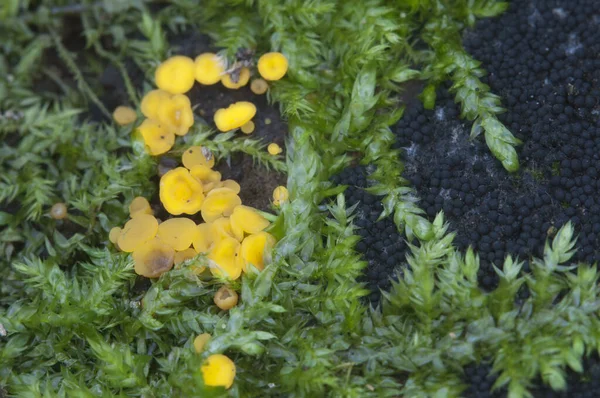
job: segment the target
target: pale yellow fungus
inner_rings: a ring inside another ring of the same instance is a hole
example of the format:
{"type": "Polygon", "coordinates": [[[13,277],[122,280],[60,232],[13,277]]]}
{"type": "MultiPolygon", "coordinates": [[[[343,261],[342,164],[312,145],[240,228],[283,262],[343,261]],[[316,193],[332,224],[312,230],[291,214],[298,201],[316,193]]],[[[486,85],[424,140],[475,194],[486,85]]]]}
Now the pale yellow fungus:
{"type": "Polygon", "coordinates": [[[150,278],[156,278],[168,271],[174,266],[174,257],[175,253],[174,249],[157,238],[150,239],[135,249],[132,255],[134,262],[134,269],[137,274],[150,278]]]}
{"type": "Polygon", "coordinates": [[[258,70],[262,78],[269,81],[273,81],[280,80],[286,73],[288,69],[288,62],[286,57],[282,54],[278,52],[271,52],[263,55],[259,58],[258,63],[258,70]]]}
{"type": "Polygon", "coordinates": [[[138,247],[147,241],[155,237],[158,229],[158,222],[155,217],[147,214],[141,214],[130,220],[124,226],[118,239],[118,245],[121,250],[125,252],[133,252],[138,247]]]}
{"type": "Polygon", "coordinates": [[[248,266],[250,263],[259,270],[263,270],[265,265],[270,261],[270,252],[276,242],[275,238],[266,232],[263,231],[249,236],[244,239],[241,245],[240,255],[243,263],[242,267],[244,272],[247,272],[248,266]]]}
{"type": "Polygon", "coordinates": [[[188,218],[178,217],[169,219],[161,223],[158,228],[157,237],[177,251],[181,251],[189,249],[195,239],[197,231],[195,222],[188,218]]]}
{"type": "Polygon", "coordinates": [[[147,93],[143,98],[141,104],[141,109],[142,113],[146,118],[153,119],[158,119],[158,112],[163,102],[169,99],[172,95],[167,92],[159,89],[155,89],[147,93]]]}
{"type": "Polygon", "coordinates": [[[184,56],[173,56],[162,63],[158,66],[155,72],[155,82],[158,88],[166,91],[172,94],[184,94],[192,88],[195,80],[195,66],[194,62],[191,58],[184,56]]]}
{"type": "Polygon", "coordinates": [[[225,69],[225,63],[223,59],[214,53],[203,53],[196,57],[194,62],[195,64],[195,79],[200,83],[204,85],[212,85],[217,83],[220,81],[225,69]]]}
{"type": "Polygon", "coordinates": [[[267,149],[269,154],[274,155],[274,156],[279,154],[282,153],[283,150],[282,149],[279,145],[275,143],[270,143],[272,144],[269,144],[267,149]]]}
{"type": "Polygon", "coordinates": [[[177,135],[182,136],[186,135],[194,122],[194,118],[190,101],[187,96],[181,94],[177,94],[163,101],[160,108],[158,110],[158,118],[160,123],[166,126],[177,135]]]}
{"type": "Polygon", "coordinates": [[[195,214],[200,210],[204,200],[203,188],[201,183],[193,177],[187,169],[182,167],[178,167],[168,172],[161,178],[159,192],[160,199],[163,205],[168,212],[173,215],[188,214],[195,214]]]}
{"type": "Polygon", "coordinates": [[[55,203],[51,208],[49,213],[52,219],[61,220],[67,217],[68,213],[68,212],[67,208],[65,204],[61,202],[57,203],[55,203]]]}
{"type": "Polygon", "coordinates": [[[221,80],[222,84],[227,88],[232,89],[238,89],[245,86],[248,82],[250,78],[250,70],[247,68],[242,68],[239,73],[238,80],[237,82],[234,82],[230,74],[224,75],[221,80]]]}
{"type": "Polygon", "coordinates": [[[202,165],[206,166],[210,168],[214,167],[215,159],[213,155],[209,149],[201,146],[192,146],[184,151],[182,158],[182,162],[184,166],[189,169],[193,167],[198,165],[202,165]]]}
{"type": "Polygon", "coordinates": [[[245,134],[251,134],[255,129],[255,125],[253,121],[250,121],[241,126],[241,131],[245,134]]]}
{"type": "Polygon", "coordinates": [[[235,378],[236,372],[235,364],[227,356],[220,354],[213,354],[207,358],[206,362],[202,365],[201,369],[203,376],[204,385],[215,387],[222,387],[229,389],[233,384],[235,378]]]}
{"type": "Polygon", "coordinates": [[[254,79],[251,83],[251,90],[254,94],[261,95],[265,93],[268,89],[268,84],[264,79],[258,78],[259,79],[254,79]]]}
{"type": "Polygon", "coordinates": [[[220,131],[225,132],[241,127],[252,119],[256,113],[256,106],[250,102],[245,101],[241,101],[233,104],[226,108],[219,109],[214,116],[214,121],[217,127],[220,131]]]}
{"type": "Polygon", "coordinates": [[[194,339],[193,343],[194,349],[196,353],[201,353],[203,350],[208,341],[211,339],[211,335],[207,333],[204,333],[199,335],[194,339]]]}
{"type": "Polygon", "coordinates": [[[134,109],[130,107],[124,106],[118,106],[113,112],[112,116],[113,116],[114,121],[118,124],[122,126],[127,125],[133,123],[137,119],[137,115],[134,109]]]}
{"type": "Polygon", "coordinates": [[[159,155],[168,151],[173,147],[175,140],[174,132],[167,129],[167,127],[162,125],[155,120],[145,119],[138,128],[144,140],[148,152],[152,155],[159,155]]]}

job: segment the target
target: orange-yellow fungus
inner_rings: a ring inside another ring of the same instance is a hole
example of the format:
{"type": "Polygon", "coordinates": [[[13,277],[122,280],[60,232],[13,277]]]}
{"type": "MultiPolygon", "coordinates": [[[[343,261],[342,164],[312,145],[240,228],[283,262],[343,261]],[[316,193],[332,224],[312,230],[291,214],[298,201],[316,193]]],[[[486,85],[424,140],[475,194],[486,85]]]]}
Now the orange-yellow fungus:
{"type": "Polygon", "coordinates": [[[204,85],[212,85],[219,82],[225,70],[225,61],[217,55],[213,53],[203,53],[195,58],[195,79],[200,83],[204,85]]]}
{"type": "Polygon", "coordinates": [[[121,233],[122,229],[119,227],[114,227],[110,230],[109,235],[109,241],[114,244],[116,245],[118,241],[118,239],[121,233]]]}
{"type": "Polygon", "coordinates": [[[228,188],[217,188],[212,190],[208,193],[204,202],[201,208],[201,213],[205,222],[211,222],[222,216],[230,216],[236,206],[241,205],[241,200],[237,194],[232,190],[228,188]]]}
{"type": "Polygon", "coordinates": [[[235,378],[236,372],[235,364],[227,356],[220,354],[213,354],[207,358],[206,362],[202,365],[201,369],[203,376],[204,385],[215,387],[222,387],[229,389],[233,384],[235,378]]]}
{"type": "Polygon", "coordinates": [[[214,157],[209,149],[201,146],[193,146],[184,151],[182,158],[182,162],[184,166],[189,169],[195,166],[200,165],[206,166],[210,168],[214,167],[215,161],[214,157]]]}
{"type": "Polygon", "coordinates": [[[158,118],[160,123],[166,126],[177,135],[182,136],[186,135],[194,122],[194,118],[190,101],[187,96],[180,94],[176,94],[163,102],[158,110],[158,118]]]}
{"type": "Polygon", "coordinates": [[[255,94],[260,95],[264,94],[268,89],[268,83],[263,79],[259,78],[253,80],[250,87],[252,92],[255,94]]]}
{"type": "Polygon", "coordinates": [[[157,237],[177,251],[182,251],[188,249],[191,245],[196,236],[197,231],[195,222],[188,218],[179,217],[169,219],[161,223],[158,228],[157,237]]]}
{"type": "Polygon", "coordinates": [[[157,238],[152,239],[147,241],[133,251],[134,269],[137,274],[150,278],[156,278],[168,271],[174,266],[174,257],[175,253],[174,249],[157,238]]]}
{"type": "Polygon", "coordinates": [[[241,126],[241,131],[245,134],[251,134],[255,129],[255,125],[253,121],[250,121],[241,126]]]}
{"type": "Polygon", "coordinates": [[[275,238],[268,233],[263,231],[249,236],[245,238],[241,245],[240,255],[243,263],[243,271],[247,273],[248,265],[250,264],[254,265],[258,270],[263,270],[265,265],[270,261],[270,252],[276,242],[275,238]]]}
{"type": "Polygon", "coordinates": [[[249,234],[253,234],[263,230],[270,225],[269,221],[260,214],[259,214],[257,210],[249,206],[239,205],[233,209],[233,211],[231,215],[232,223],[245,232],[249,234]]]}
{"type": "Polygon", "coordinates": [[[175,134],[167,128],[156,121],[146,118],[138,128],[144,140],[148,152],[152,155],[160,155],[170,150],[173,146],[175,141],[175,134]]]}
{"type": "Polygon", "coordinates": [[[233,104],[228,107],[217,110],[214,116],[214,121],[217,127],[220,131],[225,132],[241,127],[252,119],[256,113],[256,106],[250,102],[245,101],[241,101],[233,104]]]}
{"type": "Polygon", "coordinates": [[[225,188],[227,188],[233,191],[237,194],[239,194],[241,190],[241,188],[239,184],[236,181],[229,179],[221,182],[220,187],[225,188]]]}
{"type": "Polygon", "coordinates": [[[204,201],[204,197],[202,184],[192,176],[186,168],[182,167],[178,167],[168,172],[161,178],[159,192],[160,199],[163,205],[168,212],[173,215],[188,214],[195,214],[200,210],[204,201]]]}
{"type": "Polygon", "coordinates": [[[155,217],[147,214],[141,214],[128,221],[123,228],[117,242],[120,249],[125,252],[133,252],[138,247],[147,241],[155,237],[158,230],[158,222],[155,217]]]}
{"type": "Polygon", "coordinates": [[[273,194],[273,203],[275,206],[279,206],[283,203],[288,201],[289,199],[289,192],[286,187],[282,186],[279,186],[274,189],[273,194]]]}
{"type": "Polygon", "coordinates": [[[211,335],[207,333],[204,333],[199,335],[194,339],[193,343],[194,349],[196,353],[201,353],[203,350],[207,342],[211,339],[211,335]]]}
{"type": "Polygon", "coordinates": [[[242,270],[242,264],[240,260],[238,260],[240,244],[237,240],[231,237],[226,237],[215,243],[207,257],[214,263],[210,270],[213,275],[220,276],[224,276],[234,280],[240,277],[242,270]]]}
{"type": "Polygon", "coordinates": [[[247,68],[242,68],[239,72],[239,74],[237,82],[234,82],[231,74],[227,74],[223,76],[221,80],[223,85],[227,88],[232,89],[238,89],[242,87],[246,86],[250,78],[250,70],[247,68]]]}
{"type": "Polygon", "coordinates": [[[267,149],[269,154],[273,155],[277,155],[283,152],[282,148],[279,145],[275,143],[270,143],[272,144],[269,144],[267,149]]]}
{"type": "Polygon", "coordinates": [[[113,112],[112,116],[113,116],[114,121],[118,124],[122,126],[127,125],[133,123],[137,119],[137,115],[134,109],[130,107],[124,106],[118,106],[113,112]]]}
{"type": "Polygon", "coordinates": [[[155,71],[155,82],[158,88],[166,91],[172,94],[184,94],[192,88],[195,80],[195,66],[194,62],[191,58],[184,56],[173,56],[160,64],[155,71]]]}
{"type": "Polygon", "coordinates": [[[257,67],[259,72],[263,79],[270,81],[274,81],[279,80],[285,75],[288,69],[288,62],[286,57],[282,54],[278,52],[271,52],[263,55],[259,58],[257,67]]]}
{"type": "Polygon", "coordinates": [[[239,233],[235,234],[232,228],[229,217],[221,217],[211,223],[214,235],[216,241],[218,241],[225,238],[232,237],[238,241],[241,242],[243,238],[243,233],[239,234],[239,233]]]}
{"type": "Polygon", "coordinates": [[[158,118],[158,112],[163,102],[167,101],[172,96],[168,92],[159,89],[155,89],[147,93],[143,98],[141,104],[141,110],[143,115],[147,118],[156,120],[158,118]]]}
{"type": "Polygon", "coordinates": [[[200,223],[197,227],[195,238],[193,244],[195,251],[199,253],[206,253],[210,251],[215,241],[215,237],[213,233],[212,226],[210,223],[200,223]]]}
{"type": "Polygon", "coordinates": [[[61,202],[57,203],[55,203],[51,208],[49,213],[52,218],[58,220],[60,220],[66,218],[68,214],[68,212],[67,208],[65,204],[61,202]]]}
{"type": "Polygon", "coordinates": [[[238,302],[239,298],[237,292],[227,286],[223,286],[219,288],[215,294],[213,301],[220,309],[224,310],[228,310],[234,307],[238,302]]]}
{"type": "Polygon", "coordinates": [[[129,206],[129,212],[131,219],[138,215],[144,214],[153,215],[153,212],[151,208],[150,204],[146,198],[139,196],[133,199],[129,206]]]}

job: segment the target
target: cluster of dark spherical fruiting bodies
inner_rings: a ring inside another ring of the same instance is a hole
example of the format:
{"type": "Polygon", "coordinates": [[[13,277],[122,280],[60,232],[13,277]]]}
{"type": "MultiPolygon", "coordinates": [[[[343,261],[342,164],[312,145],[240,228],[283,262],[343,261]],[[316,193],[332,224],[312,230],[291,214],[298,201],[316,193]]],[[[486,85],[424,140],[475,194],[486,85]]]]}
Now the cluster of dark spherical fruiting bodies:
{"type": "MultiPolygon", "coordinates": [[[[555,391],[550,387],[543,384],[541,380],[538,380],[537,387],[529,390],[535,398],[592,398],[597,397],[600,390],[600,362],[597,356],[584,358],[583,365],[583,373],[577,373],[568,369],[566,380],[567,387],[565,391],[555,391]]],[[[463,380],[467,387],[460,396],[467,398],[503,398],[507,396],[506,388],[502,388],[492,391],[492,387],[497,379],[497,375],[493,374],[491,365],[487,363],[472,364],[465,367],[463,380]]]]}
{"type": "Polygon", "coordinates": [[[347,207],[356,206],[354,224],[358,227],[356,232],[362,239],[356,244],[356,250],[361,253],[369,264],[362,279],[370,290],[369,300],[374,306],[380,301],[380,290],[389,290],[395,268],[406,261],[405,257],[406,243],[390,216],[377,221],[383,210],[380,197],[368,193],[365,189],[368,185],[368,177],[367,168],[363,166],[351,166],[330,179],[336,184],[348,186],[344,193],[347,207]]]}
{"type": "Polygon", "coordinates": [[[499,18],[484,21],[465,36],[465,46],[490,74],[482,79],[491,86],[491,91],[501,95],[507,111],[498,117],[524,144],[517,148],[521,165],[520,171],[510,176],[492,156],[482,136],[469,140],[470,124],[459,120],[459,109],[446,89],[440,89],[435,109],[425,111],[419,103],[409,104],[405,115],[395,127],[398,147],[404,148],[405,174],[413,183],[421,199],[420,205],[432,219],[439,210],[444,210],[452,230],[457,232],[456,244],[462,250],[471,244],[481,256],[480,280],[484,288],[492,288],[496,283],[496,276],[490,264],[500,265],[508,253],[527,262],[531,255],[540,256],[544,242],[569,220],[575,224],[578,235],[578,249],[574,260],[592,263],[600,260],[600,170],[597,165],[600,158],[600,128],[598,124],[600,63],[600,2],[580,0],[531,2],[523,0],[512,2],[508,11],[499,18]]]}

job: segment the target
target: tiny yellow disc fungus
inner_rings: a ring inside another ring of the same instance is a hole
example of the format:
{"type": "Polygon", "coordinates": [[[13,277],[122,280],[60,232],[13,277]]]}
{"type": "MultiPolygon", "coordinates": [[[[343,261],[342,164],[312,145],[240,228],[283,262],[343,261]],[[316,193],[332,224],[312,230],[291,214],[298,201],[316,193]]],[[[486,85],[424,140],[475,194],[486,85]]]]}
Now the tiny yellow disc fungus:
{"type": "Polygon", "coordinates": [[[282,149],[279,145],[275,143],[270,143],[272,144],[269,144],[267,149],[269,154],[274,155],[274,156],[279,154],[282,153],[283,150],[282,149]]]}
{"type": "Polygon", "coordinates": [[[209,224],[212,226],[212,227],[216,242],[222,239],[228,238],[232,237],[238,241],[241,242],[243,238],[243,234],[236,234],[233,232],[229,217],[221,217],[209,224]]]}
{"type": "Polygon", "coordinates": [[[137,115],[134,109],[130,107],[124,106],[118,106],[113,112],[113,118],[116,123],[122,126],[127,125],[133,123],[137,119],[137,115]]]}
{"type": "Polygon", "coordinates": [[[114,244],[116,245],[122,229],[119,227],[114,227],[110,230],[109,235],[109,241],[114,244]]]}
{"type": "Polygon", "coordinates": [[[68,212],[67,208],[65,204],[61,202],[59,202],[54,204],[51,208],[49,213],[52,218],[57,220],[61,220],[67,217],[68,213],[68,212]]]}
{"type": "Polygon", "coordinates": [[[134,269],[137,274],[150,278],[156,278],[168,271],[174,266],[174,257],[175,253],[174,249],[157,238],[152,239],[147,241],[133,251],[134,269]]]}
{"type": "Polygon", "coordinates": [[[263,270],[266,263],[268,263],[270,256],[270,251],[274,246],[276,241],[274,237],[266,232],[262,231],[251,235],[245,238],[242,243],[240,253],[243,264],[243,271],[247,272],[248,264],[253,264],[258,270],[263,270]]]}
{"type": "Polygon", "coordinates": [[[239,205],[234,208],[231,215],[232,223],[235,223],[236,227],[238,227],[248,234],[253,234],[263,230],[270,225],[269,221],[261,215],[259,214],[257,210],[249,206],[239,205]]]}
{"type": "Polygon", "coordinates": [[[260,95],[264,94],[268,89],[268,83],[263,79],[259,78],[253,80],[250,87],[252,92],[255,94],[260,95]]]}
{"type": "Polygon", "coordinates": [[[201,213],[205,222],[211,222],[222,216],[230,216],[236,206],[241,205],[241,200],[235,192],[227,188],[217,188],[212,190],[208,193],[204,202],[201,208],[201,213]]]}
{"type": "Polygon", "coordinates": [[[238,259],[240,244],[237,240],[231,237],[226,237],[216,242],[207,256],[214,264],[214,266],[210,268],[212,274],[218,276],[224,276],[234,280],[240,277],[242,270],[242,263],[238,259]]]}
{"type": "Polygon", "coordinates": [[[141,104],[141,109],[142,113],[146,118],[153,119],[158,119],[158,112],[163,102],[169,99],[172,95],[167,92],[159,89],[155,89],[147,93],[143,98],[141,104]]]}
{"type": "Polygon", "coordinates": [[[270,125],[272,122],[273,121],[269,118],[266,118],[265,121],[265,125],[270,125]]]}
{"type": "MultiPolygon", "coordinates": [[[[174,264],[176,265],[193,258],[199,253],[193,248],[188,248],[188,249],[181,251],[175,253],[174,258],[174,264]]],[[[190,270],[191,268],[196,275],[201,274],[207,267],[198,265],[193,264],[195,265],[190,265],[190,270]]]]}
{"type": "Polygon", "coordinates": [[[255,129],[255,125],[253,121],[250,121],[241,126],[241,131],[245,134],[251,134],[255,129]]]}
{"type": "Polygon", "coordinates": [[[221,177],[221,173],[212,169],[205,165],[195,165],[190,168],[190,173],[192,176],[203,184],[215,183],[220,182],[221,177]]]}
{"type": "Polygon", "coordinates": [[[206,148],[199,146],[193,146],[184,151],[182,158],[182,162],[185,168],[191,169],[193,166],[202,165],[206,166],[210,168],[214,167],[215,160],[213,155],[208,148],[206,148]]]}
{"type": "Polygon", "coordinates": [[[131,219],[138,215],[144,214],[153,215],[153,212],[151,208],[150,204],[146,198],[139,196],[133,199],[129,206],[129,212],[131,219]]]}
{"type": "Polygon", "coordinates": [[[177,251],[182,251],[190,248],[197,232],[195,222],[188,218],[179,217],[181,218],[171,218],[161,223],[158,228],[157,237],[177,251]]]}
{"type": "Polygon", "coordinates": [[[177,135],[182,136],[186,135],[194,122],[194,118],[190,100],[186,95],[181,94],[177,94],[163,101],[158,111],[158,119],[161,124],[166,126],[177,135]]]}
{"type": "Polygon", "coordinates": [[[159,195],[161,201],[166,210],[171,214],[175,215],[186,214],[195,214],[200,210],[204,201],[204,197],[202,184],[192,176],[186,168],[182,167],[178,167],[166,173],[160,180],[159,195]]]}
{"type": "Polygon", "coordinates": [[[168,151],[173,147],[175,140],[175,136],[173,131],[169,131],[166,127],[154,120],[149,119],[145,119],[138,128],[138,129],[143,137],[148,151],[151,155],[159,155],[168,151]]]}
{"type": "Polygon", "coordinates": [[[199,253],[208,253],[211,249],[215,241],[215,237],[212,230],[212,225],[209,223],[202,223],[197,226],[197,230],[193,244],[195,251],[199,253]]]}
{"type": "Polygon", "coordinates": [[[217,127],[220,131],[225,132],[241,127],[252,119],[256,113],[256,106],[250,102],[245,101],[241,101],[233,104],[226,108],[219,109],[214,116],[214,120],[217,127]]]}
{"type": "Polygon", "coordinates": [[[195,79],[200,83],[204,85],[212,85],[219,82],[225,70],[225,63],[223,59],[214,53],[203,53],[195,58],[195,79]]]}
{"type": "Polygon", "coordinates": [[[259,58],[258,63],[258,70],[260,74],[265,80],[272,81],[280,80],[286,73],[288,69],[288,62],[286,57],[282,54],[278,52],[271,52],[263,55],[259,58]]]}
{"type": "Polygon", "coordinates": [[[200,353],[203,351],[204,347],[209,340],[211,339],[211,335],[207,333],[202,333],[195,338],[193,342],[194,349],[196,353],[200,353]]]}
{"type": "Polygon", "coordinates": [[[239,194],[241,190],[241,188],[239,184],[235,181],[230,179],[222,181],[222,182],[220,187],[227,188],[233,191],[237,194],[239,194]]]}
{"type": "Polygon", "coordinates": [[[238,302],[239,297],[236,291],[232,289],[227,286],[223,286],[219,288],[215,294],[213,301],[220,309],[224,310],[228,310],[234,307],[238,302]]]}
{"type": "Polygon", "coordinates": [[[158,88],[166,91],[172,94],[184,94],[192,88],[195,80],[195,66],[194,62],[191,58],[184,56],[173,56],[162,63],[158,66],[155,72],[155,82],[158,88]]]}
{"type": "Polygon", "coordinates": [[[279,206],[283,203],[288,201],[289,197],[289,192],[286,187],[282,186],[279,186],[274,189],[273,194],[273,203],[275,206],[279,206]]]}
{"type": "Polygon", "coordinates": [[[130,220],[124,226],[118,239],[118,245],[121,250],[125,252],[133,252],[138,247],[147,241],[155,237],[158,230],[158,222],[155,217],[147,214],[141,214],[130,220]]]}
{"type": "Polygon", "coordinates": [[[223,76],[221,80],[223,85],[227,88],[232,89],[238,89],[242,87],[246,86],[250,78],[250,70],[247,68],[242,68],[239,73],[238,79],[237,83],[232,80],[232,75],[228,74],[223,76]]]}
{"type": "Polygon", "coordinates": [[[236,373],[235,364],[227,356],[220,354],[215,354],[208,357],[206,361],[202,366],[201,369],[203,376],[204,385],[215,387],[223,387],[228,389],[232,386],[236,373]]]}

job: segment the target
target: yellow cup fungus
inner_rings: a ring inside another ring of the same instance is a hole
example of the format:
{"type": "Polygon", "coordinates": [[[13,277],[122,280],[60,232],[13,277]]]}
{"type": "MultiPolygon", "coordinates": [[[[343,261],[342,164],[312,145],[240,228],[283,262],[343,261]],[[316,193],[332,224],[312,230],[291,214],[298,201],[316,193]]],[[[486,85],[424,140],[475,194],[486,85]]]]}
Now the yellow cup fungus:
{"type": "Polygon", "coordinates": [[[109,241],[114,244],[116,245],[122,229],[119,227],[114,227],[110,230],[109,235],[109,241]]]}
{"type": "Polygon", "coordinates": [[[269,81],[273,81],[280,80],[286,73],[288,69],[288,62],[286,57],[282,54],[278,52],[271,52],[263,55],[259,58],[258,63],[258,70],[262,78],[269,81]]]}
{"type": "Polygon", "coordinates": [[[195,79],[200,83],[204,85],[212,85],[219,82],[225,70],[225,63],[223,59],[214,53],[203,53],[196,57],[194,62],[195,64],[195,79]]]}
{"type": "Polygon", "coordinates": [[[113,112],[112,116],[114,120],[117,124],[122,126],[127,125],[133,123],[137,119],[137,115],[134,109],[130,107],[124,106],[118,106],[113,112]]]}
{"type": "Polygon", "coordinates": [[[213,387],[223,387],[228,389],[232,386],[236,373],[235,364],[227,356],[220,354],[213,354],[208,357],[205,363],[200,367],[203,375],[203,380],[205,385],[213,387]]]}
{"type": "Polygon", "coordinates": [[[234,81],[231,74],[227,74],[222,77],[221,81],[223,85],[227,88],[232,89],[238,89],[242,87],[246,86],[250,78],[250,70],[247,68],[243,68],[239,71],[239,75],[236,83],[234,81]]]}
{"type": "Polygon", "coordinates": [[[154,238],[147,241],[133,251],[134,269],[137,274],[150,278],[156,278],[168,271],[174,266],[174,260],[175,250],[158,238],[154,238]]]}
{"type": "Polygon", "coordinates": [[[241,131],[245,134],[251,134],[255,129],[255,125],[253,121],[250,121],[241,126],[241,131]]]}
{"type": "Polygon", "coordinates": [[[200,165],[206,166],[210,168],[214,167],[215,161],[214,157],[208,148],[203,147],[199,146],[193,146],[184,151],[182,158],[182,162],[184,166],[189,169],[195,166],[200,165]]]}
{"type": "Polygon", "coordinates": [[[240,255],[243,263],[243,271],[247,272],[248,263],[253,265],[258,269],[262,271],[269,257],[265,258],[273,247],[276,241],[274,237],[268,233],[263,231],[249,236],[244,239],[241,245],[240,255]]]}
{"type": "Polygon", "coordinates": [[[149,119],[145,119],[139,127],[138,125],[138,129],[144,139],[145,144],[148,151],[151,155],[160,155],[170,150],[173,146],[175,141],[175,137],[174,133],[156,121],[149,119]]]}
{"type": "Polygon", "coordinates": [[[252,92],[255,94],[260,95],[264,94],[268,89],[268,84],[264,79],[258,78],[259,79],[254,79],[251,83],[250,87],[252,92]]]}
{"type": "Polygon", "coordinates": [[[208,223],[202,223],[197,226],[196,231],[195,237],[193,242],[193,246],[196,252],[201,253],[207,253],[211,250],[213,245],[215,241],[215,237],[212,229],[212,225],[208,223]]]}
{"type": "Polygon", "coordinates": [[[187,96],[181,94],[177,94],[162,102],[158,110],[158,119],[161,124],[166,126],[177,135],[182,136],[187,134],[194,122],[194,118],[190,101],[187,96]]]}
{"type": "Polygon", "coordinates": [[[232,214],[233,210],[236,206],[241,205],[241,200],[237,194],[232,190],[228,188],[217,188],[210,191],[207,195],[201,207],[201,214],[205,222],[211,222],[222,216],[228,216],[232,214]]]}
{"type": "MultiPolygon", "coordinates": [[[[174,264],[176,265],[184,262],[193,258],[197,256],[198,254],[194,248],[188,248],[188,249],[181,251],[176,252],[174,256],[174,264]]],[[[205,266],[195,265],[190,265],[190,269],[192,269],[195,274],[201,274],[206,268],[205,266]]]]}
{"type": "Polygon", "coordinates": [[[216,241],[226,238],[232,237],[239,242],[241,242],[243,238],[243,231],[239,230],[235,234],[234,232],[229,217],[221,217],[211,223],[210,224],[212,228],[214,235],[216,241]]]}
{"type": "Polygon", "coordinates": [[[222,286],[215,294],[213,301],[220,309],[224,310],[228,310],[234,307],[238,302],[238,295],[236,291],[232,289],[227,286],[222,286]]]}
{"type": "Polygon", "coordinates": [[[168,212],[173,215],[188,214],[196,214],[201,208],[204,201],[204,197],[202,184],[198,180],[194,178],[186,168],[182,167],[178,167],[168,172],[161,178],[159,192],[160,199],[163,205],[168,212]]]}
{"type": "Polygon", "coordinates": [[[220,187],[227,188],[233,191],[237,194],[239,194],[241,190],[241,188],[239,184],[236,181],[229,179],[221,182],[220,187]]]}
{"type": "Polygon", "coordinates": [[[135,217],[142,214],[153,215],[153,212],[151,208],[150,204],[146,198],[139,196],[133,199],[129,206],[129,213],[131,218],[135,217]]]}
{"type": "Polygon", "coordinates": [[[61,202],[59,202],[54,204],[51,208],[49,213],[52,219],[61,220],[67,217],[68,213],[68,212],[67,208],[65,204],[61,202]]]}
{"type": "Polygon", "coordinates": [[[288,201],[289,199],[289,192],[286,187],[282,186],[279,186],[274,189],[273,194],[273,203],[275,206],[279,206],[283,203],[288,201]]]}
{"type": "Polygon", "coordinates": [[[221,173],[212,169],[205,165],[197,165],[190,168],[190,175],[203,184],[214,183],[219,182],[221,178],[221,173]]]}
{"type": "Polygon", "coordinates": [[[245,101],[241,101],[233,104],[228,107],[217,110],[214,116],[214,120],[217,127],[220,131],[225,132],[241,127],[252,119],[256,113],[256,106],[250,102],[245,101]]]}
{"type": "Polygon", "coordinates": [[[283,150],[282,149],[279,145],[275,143],[272,143],[268,145],[267,150],[269,154],[274,155],[274,156],[279,154],[282,153],[283,150]]]}
{"type": "Polygon", "coordinates": [[[170,99],[171,95],[167,92],[159,89],[155,89],[147,93],[143,98],[141,104],[141,110],[143,115],[147,118],[156,120],[158,117],[158,112],[163,102],[170,99]]]}
{"type": "Polygon", "coordinates": [[[232,224],[249,234],[253,234],[261,231],[269,226],[269,221],[257,212],[257,210],[251,207],[243,205],[238,205],[233,210],[231,216],[232,224]]]}
{"type": "Polygon", "coordinates": [[[147,241],[155,237],[158,230],[158,222],[154,216],[146,214],[141,214],[128,221],[123,228],[119,236],[117,243],[120,249],[125,252],[133,252],[138,247],[147,241]]]}
{"type": "Polygon", "coordinates": [[[211,338],[211,335],[207,333],[203,333],[195,337],[193,343],[194,349],[196,353],[201,353],[204,349],[204,348],[207,343],[211,338]]]}
{"type": "Polygon", "coordinates": [[[210,270],[213,275],[227,277],[233,280],[237,279],[241,275],[242,269],[242,264],[241,259],[238,259],[239,256],[240,244],[235,238],[229,237],[225,237],[215,243],[207,257],[214,263],[210,270]]]}
{"type": "Polygon", "coordinates": [[[173,56],[160,64],[155,71],[155,82],[158,88],[172,94],[184,94],[192,88],[195,81],[195,66],[194,62],[191,58],[184,56],[173,56]]]}
{"type": "Polygon", "coordinates": [[[157,237],[177,251],[182,251],[190,248],[197,232],[196,226],[195,222],[188,218],[179,217],[169,219],[161,223],[158,228],[157,237]]]}

